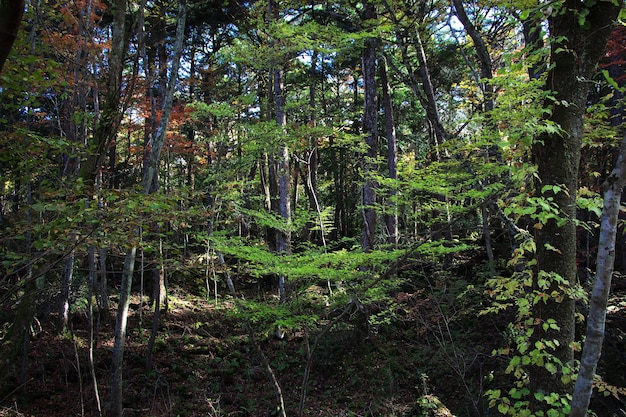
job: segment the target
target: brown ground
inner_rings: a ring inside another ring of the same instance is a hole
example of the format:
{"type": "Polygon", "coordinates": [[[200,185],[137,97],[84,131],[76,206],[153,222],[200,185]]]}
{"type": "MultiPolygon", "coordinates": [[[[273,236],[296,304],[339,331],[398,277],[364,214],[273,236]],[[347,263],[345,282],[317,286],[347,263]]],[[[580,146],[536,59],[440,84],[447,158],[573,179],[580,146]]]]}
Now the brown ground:
{"type": "MultiPolygon", "coordinates": [[[[480,393],[489,387],[491,369],[498,369],[504,361],[489,354],[501,341],[500,326],[488,317],[463,316],[463,311],[447,312],[448,328],[434,300],[422,291],[397,294],[398,311],[393,324],[374,327],[364,339],[352,321],[340,322],[321,338],[314,353],[303,416],[451,416],[438,402],[438,398],[459,416],[488,415],[480,393]]],[[[288,416],[297,416],[306,364],[307,343],[313,347],[317,333],[289,332],[283,341],[257,334],[252,342],[247,329],[232,314],[233,302],[221,300],[218,304],[179,291],[171,297],[170,310],[162,316],[151,371],[145,368],[146,345],[150,334],[151,313],[145,305],[139,325],[139,299],[133,299],[126,350],[124,400],[127,416],[270,416],[278,404],[276,390],[258,349],[265,355],[282,389],[288,416]]],[[[87,316],[79,311],[72,322],[73,333],[59,336],[51,325],[44,325],[30,341],[27,363],[21,380],[6,378],[0,384],[0,416],[98,416],[88,359],[87,316]]],[[[619,280],[608,318],[609,331],[600,371],[606,383],[623,387],[626,373],[626,300],[619,280]]],[[[115,319],[112,315],[103,319],[94,354],[94,365],[102,407],[106,409],[107,391],[111,369],[112,332],[115,319]]],[[[626,416],[624,398],[595,396],[593,405],[599,417],[626,416]]]]}

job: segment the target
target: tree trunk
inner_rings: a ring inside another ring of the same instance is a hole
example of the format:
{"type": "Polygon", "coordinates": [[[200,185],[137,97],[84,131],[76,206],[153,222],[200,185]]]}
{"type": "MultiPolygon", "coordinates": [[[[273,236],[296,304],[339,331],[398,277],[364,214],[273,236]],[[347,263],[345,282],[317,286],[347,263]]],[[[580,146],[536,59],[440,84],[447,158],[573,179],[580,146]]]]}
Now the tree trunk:
{"type": "MultiPolygon", "coordinates": [[[[365,47],[362,53],[362,61],[364,89],[364,105],[363,128],[367,152],[362,165],[364,180],[362,191],[362,218],[363,222],[361,244],[364,251],[374,250],[377,218],[375,206],[376,202],[376,183],[372,176],[376,170],[376,160],[378,153],[377,147],[378,133],[378,126],[377,119],[378,111],[376,77],[376,59],[378,42],[377,38],[366,38],[365,47]]],[[[362,19],[367,20],[375,18],[376,14],[374,7],[370,2],[365,2],[362,19]]]]}
{"type": "Polygon", "coordinates": [[[606,314],[611,283],[614,267],[618,215],[621,207],[621,193],[626,181],[626,133],[622,140],[620,151],[616,164],[611,174],[604,183],[604,205],[602,213],[596,268],[596,276],[590,300],[585,342],[582,353],[581,363],[572,398],[570,417],[586,417],[593,386],[593,380],[602,349],[605,329],[606,314]]]}
{"type": "Polygon", "coordinates": [[[492,63],[491,56],[482,36],[478,30],[473,24],[467,15],[463,4],[461,0],[452,0],[455,9],[456,15],[463,25],[466,31],[474,43],[474,48],[480,64],[481,72],[480,86],[483,93],[483,111],[487,113],[494,109],[493,87],[489,81],[492,77],[492,63]]]}
{"type": "MultiPolygon", "coordinates": [[[[290,194],[291,190],[290,177],[290,158],[288,145],[283,141],[279,147],[277,162],[277,167],[279,202],[279,213],[285,222],[284,229],[278,231],[277,236],[276,250],[280,253],[289,253],[291,236],[290,229],[291,213],[290,194]]],[[[283,130],[286,125],[285,102],[284,92],[283,69],[275,69],[273,73],[274,77],[274,95],[276,118],[277,125],[283,130]]]]}
{"type": "Polygon", "coordinates": [[[96,405],[98,416],[102,417],[102,410],[94,360],[94,346],[95,342],[94,325],[93,298],[97,280],[96,255],[96,247],[90,246],[88,254],[88,299],[88,308],[87,312],[88,324],[88,358],[90,373],[90,378],[93,386],[96,405]]]}
{"type": "MultiPolygon", "coordinates": [[[[69,320],[70,300],[71,287],[73,279],[73,275],[75,258],[75,251],[73,248],[66,257],[64,261],[63,275],[60,295],[58,300],[59,304],[59,331],[62,332],[65,330],[69,320]]],[[[78,238],[77,237],[76,233],[70,233],[70,244],[75,245],[78,238]]]]}
{"type": "Polygon", "coordinates": [[[424,48],[419,31],[416,28],[415,33],[415,39],[418,50],[417,49],[417,54],[420,67],[420,73],[422,86],[426,97],[423,103],[425,105],[427,116],[433,128],[435,136],[435,147],[438,161],[440,158],[440,147],[447,139],[449,135],[442,124],[436,101],[435,92],[430,76],[430,72],[424,48]]]}
{"type": "Polygon", "coordinates": [[[161,153],[166,136],[169,119],[173,104],[173,97],[178,77],[178,72],[180,64],[180,58],[182,54],[187,7],[186,0],[180,0],[178,9],[176,35],[173,56],[172,60],[171,75],[167,88],[164,100],[161,118],[157,131],[152,135],[152,144],[149,159],[144,173],[143,184],[144,193],[149,194],[158,190],[158,172],[161,153]]]}
{"type": "MultiPolygon", "coordinates": [[[[313,230],[316,223],[312,221],[307,225],[307,233],[306,237],[308,240],[321,242],[326,247],[324,225],[321,216],[321,209],[318,197],[318,159],[319,155],[318,146],[318,139],[316,135],[312,135],[309,146],[310,148],[306,163],[306,170],[303,174],[305,189],[309,202],[309,208],[317,214],[319,222],[320,232],[315,234],[313,230]]],[[[309,100],[310,114],[309,123],[311,127],[315,127],[317,123],[316,117],[317,107],[316,94],[317,76],[318,52],[313,50],[311,61],[311,66],[309,70],[309,100]]]]}
{"type": "MultiPolygon", "coordinates": [[[[387,140],[387,155],[388,177],[393,180],[397,180],[397,146],[395,124],[393,112],[393,107],[387,71],[387,60],[383,57],[380,68],[382,90],[383,106],[385,118],[385,132],[387,140]]],[[[398,224],[397,205],[395,201],[396,193],[395,188],[395,184],[392,184],[387,196],[388,201],[387,206],[388,211],[385,215],[385,220],[387,231],[387,239],[389,244],[397,245],[398,241],[398,224]]]]}
{"type": "Polygon", "coordinates": [[[24,11],[25,5],[25,0],[2,0],[0,3],[0,28],[0,73],[1,73],[7,58],[11,50],[19,29],[24,11]]]}
{"type": "MultiPolygon", "coordinates": [[[[154,187],[156,174],[158,168],[161,151],[165,138],[171,110],[175,85],[177,81],[180,58],[182,51],[187,8],[185,0],[180,0],[179,4],[177,25],[172,68],[159,127],[153,139],[152,148],[147,167],[144,173],[142,184],[143,191],[146,195],[156,191],[158,187],[154,187]]],[[[111,390],[111,414],[116,417],[121,417],[122,407],[122,367],[126,328],[126,318],[134,268],[137,247],[133,246],[127,250],[122,278],[120,301],[117,315],[113,364],[113,374],[111,390]]]]}
{"type": "Polygon", "coordinates": [[[113,365],[113,370],[111,386],[111,393],[109,415],[112,417],[123,417],[122,391],[123,385],[123,363],[127,322],[131,291],[135,260],[136,248],[134,245],[127,251],[124,264],[123,274],[116,320],[114,344],[112,361],[113,365]]]}
{"type": "Polygon", "coordinates": [[[126,31],[126,0],[116,0],[111,7],[114,17],[111,42],[111,49],[108,57],[109,69],[108,81],[104,104],[93,135],[95,149],[87,155],[86,160],[80,165],[79,176],[88,187],[88,192],[94,193],[95,178],[99,175],[106,154],[106,150],[116,136],[122,116],[120,109],[120,103],[124,57],[126,49],[125,35],[126,31]]]}
{"type": "MultiPolygon", "coordinates": [[[[573,355],[571,345],[574,340],[574,301],[568,294],[568,289],[576,285],[576,200],[580,151],[582,140],[585,106],[590,85],[590,79],[603,52],[619,7],[609,2],[599,2],[587,9],[586,21],[589,25],[580,26],[579,18],[583,4],[575,0],[566,0],[558,13],[554,13],[549,19],[550,35],[553,40],[551,47],[551,64],[546,83],[546,89],[551,91],[554,99],[545,103],[546,108],[553,109],[548,119],[560,126],[561,132],[540,134],[533,145],[532,154],[538,170],[535,186],[535,198],[552,198],[559,211],[559,219],[547,219],[536,232],[536,259],[539,278],[549,279],[550,284],[545,294],[554,294],[545,301],[537,303],[533,312],[535,323],[541,324],[550,319],[556,320],[560,330],[549,329],[545,332],[539,324],[532,338],[557,341],[558,345],[552,353],[558,361],[565,365],[572,363],[573,355]]],[[[552,373],[543,366],[534,366],[531,376],[531,392],[557,393],[564,394],[570,392],[570,385],[562,381],[560,372],[552,373]]],[[[537,403],[536,409],[546,408],[546,403],[537,403]]]]}
{"type": "MultiPolygon", "coordinates": [[[[473,41],[476,55],[480,64],[480,79],[478,80],[481,91],[483,95],[482,112],[485,119],[483,127],[485,137],[489,140],[498,137],[497,130],[491,120],[491,113],[495,105],[494,88],[491,82],[493,75],[493,65],[490,53],[481,33],[472,22],[467,15],[465,8],[461,0],[452,0],[456,15],[463,25],[467,33],[473,41]]],[[[491,236],[489,211],[487,205],[483,205],[481,208],[482,229],[490,276],[492,278],[496,275],[494,255],[491,236]]],[[[500,151],[496,145],[489,145],[484,150],[486,164],[494,157],[498,160],[501,160],[500,151]]],[[[485,184],[479,184],[482,190],[485,184]]],[[[490,182],[489,178],[484,181],[490,182]]]]}

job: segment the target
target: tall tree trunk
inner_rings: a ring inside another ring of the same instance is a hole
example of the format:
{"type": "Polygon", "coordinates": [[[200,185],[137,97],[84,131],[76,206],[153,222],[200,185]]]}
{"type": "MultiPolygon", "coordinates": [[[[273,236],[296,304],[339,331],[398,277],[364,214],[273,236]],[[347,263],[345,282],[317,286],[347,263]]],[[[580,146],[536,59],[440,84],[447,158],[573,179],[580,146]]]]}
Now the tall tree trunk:
{"type": "MultiPolygon", "coordinates": [[[[65,331],[69,320],[70,302],[71,284],[72,286],[75,257],[75,251],[73,248],[66,257],[64,261],[62,284],[61,285],[61,290],[58,302],[59,302],[59,331],[65,331]]],[[[69,237],[70,245],[74,246],[78,238],[75,232],[71,232],[69,237]]]]}
{"type": "MultiPolygon", "coordinates": [[[[276,231],[276,251],[280,254],[289,254],[291,251],[291,200],[290,155],[288,146],[285,135],[286,120],[286,116],[284,88],[284,71],[281,67],[283,63],[274,63],[275,67],[272,71],[273,85],[273,95],[276,123],[280,131],[282,138],[278,151],[276,166],[278,185],[278,210],[283,220],[282,228],[276,231]]],[[[280,303],[286,303],[287,299],[287,291],[286,287],[287,277],[283,274],[279,274],[279,283],[278,287],[280,303]]],[[[274,20],[278,18],[278,3],[273,0],[268,0],[268,19],[274,20]]],[[[276,335],[280,340],[284,336],[279,325],[276,330],[276,335]]],[[[284,416],[285,411],[281,410],[284,416]]]]}
{"type": "MultiPolygon", "coordinates": [[[[178,16],[171,74],[165,98],[164,106],[158,130],[153,138],[149,161],[143,175],[142,186],[145,195],[155,192],[158,188],[158,183],[155,179],[162,147],[164,142],[169,121],[169,116],[171,111],[174,91],[177,80],[181,54],[183,46],[187,7],[186,0],[179,0],[178,16]]],[[[111,390],[111,414],[115,417],[122,417],[122,368],[126,330],[126,319],[128,308],[130,289],[132,282],[137,248],[133,245],[126,253],[124,270],[122,276],[122,282],[120,299],[117,316],[115,336],[115,343],[113,363],[113,374],[111,390]]]]}
{"type": "Polygon", "coordinates": [[[157,131],[153,133],[150,154],[144,174],[143,181],[144,194],[149,194],[158,190],[158,171],[162,148],[165,140],[171,111],[173,106],[173,97],[178,77],[178,72],[180,65],[180,58],[182,54],[184,38],[187,5],[185,0],[180,0],[178,10],[176,35],[173,55],[171,69],[171,76],[167,88],[164,100],[161,118],[157,131]]]}
{"type": "MultiPolygon", "coordinates": [[[[277,252],[282,253],[286,253],[290,251],[290,242],[291,234],[289,229],[290,225],[291,217],[290,190],[291,192],[290,175],[290,158],[288,144],[283,140],[279,147],[277,159],[277,168],[279,203],[279,212],[285,223],[284,230],[278,230],[276,248],[277,252]]],[[[283,130],[286,125],[285,101],[284,92],[283,69],[276,69],[273,71],[274,79],[274,93],[276,121],[277,125],[283,130]]]]}
{"type": "MultiPolygon", "coordinates": [[[[323,221],[321,217],[321,210],[318,197],[318,159],[319,155],[318,146],[318,139],[316,135],[312,135],[309,146],[310,148],[306,163],[306,171],[303,176],[305,179],[305,189],[309,202],[309,208],[317,214],[318,218],[318,225],[320,226],[319,239],[317,233],[312,232],[315,222],[311,221],[308,225],[307,230],[307,238],[314,241],[321,241],[325,248],[325,233],[323,221]]],[[[316,118],[317,106],[316,96],[317,74],[316,66],[317,68],[319,52],[313,50],[311,61],[311,66],[309,70],[309,104],[310,110],[309,123],[311,127],[315,127],[317,122],[316,118]]]]}
{"type": "Polygon", "coordinates": [[[96,265],[96,248],[92,245],[89,249],[88,258],[88,308],[87,312],[88,326],[88,358],[91,382],[92,382],[98,415],[102,417],[102,410],[98,385],[93,354],[95,341],[94,329],[93,298],[97,280],[96,265]]]}
{"type": "Polygon", "coordinates": [[[474,48],[480,64],[481,74],[481,89],[483,93],[483,112],[487,113],[494,109],[494,91],[490,81],[492,77],[493,67],[491,56],[481,34],[468,17],[463,4],[461,0],[452,0],[456,15],[463,25],[466,31],[474,43],[474,48]]]}
{"type": "MultiPolygon", "coordinates": [[[[449,135],[442,124],[436,100],[435,92],[430,75],[430,72],[426,55],[419,30],[415,28],[415,41],[417,49],[417,55],[420,67],[419,71],[423,90],[424,90],[425,100],[422,100],[425,106],[427,115],[435,134],[435,144],[437,159],[440,159],[440,147],[447,139],[449,135]]],[[[420,94],[416,92],[420,98],[420,94]]]]}
{"type": "Polygon", "coordinates": [[[111,393],[109,413],[110,417],[123,417],[123,411],[122,393],[123,383],[123,363],[127,322],[135,260],[136,251],[136,247],[132,246],[126,253],[123,271],[123,276],[120,291],[120,297],[117,311],[112,362],[113,369],[111,385],[111,393]]]}
{"type": "Polygon", "coordinates": [[[120,109],[120,103],[124,57],[126,50],[126,0],[116,0],[111,7],[114,18],[112,29],[111,48],[108,56],[109,70],[107,88],[105,99],[93,136],[95,149],[87,155],[86,160],[80,165],[79,176],[88,187],[88,192],[95,193],[94,187],[95,179],[99,174],[106,155],[106,150],[116,136],[122,116],[120,109]]]}
{"type": "MultiPolygon", "coordinates": [[[[376,76],[376,63],[378,40],[374,38],[366,38],[362,56],[362,65],[364,89],[364,102],[363,131],[365,135],[365,141],[367,152],[362,165],[364,184],[362,188],[362,218],[363,222],[361,244],[364,251],[374,250],[377,221],[377,215],[375,207],[376,201],[376,183],[372,175],[376,170],[376,160],[378,153],[377,145],[378,135],[378,125],[377,120],[378,110],[376,76]]],[[[373,3],[365,2],[362,20],[368,20],[377,17],[373,3]]]]}
{"type": "MultiPolygon", "coordinates": [[[[480,65],[480,78],[478,81],[483,95],[482,112],[485,119],[483,129],[486,133],[486,137],[498,138],[497,130],[491,121],[491,113],[495,105],[494,88],[491,82],[493,75],[493,65],[490,53],[482,35],[469,18],[461,0],[452,0],[456,15],[463,25],[466,31],[474,43],[474,49],[480,65]]],[[[493,250],[491,236],[489,211],[487,205],[481,205],[482,230],[490,275],[492,277],[496,276],[495,263],[495,258],[493,250]]],[[[496,145],[489,145],[484,151],[486,163],[495,158],[500,161],[500,151],[496,145]]],[[[484,185],[481,183],[479,187],[483,189],[484,185]]],[[[489,178],[485,180],[489,183],[489,178]]]]}
{"type": "MultiPolygon", "coordinates": [[[[388,177],[392,180],[397,180],[397,146],[395,124],[393,110],[393,106],[388,77],[387,58],[383,57],[380,68],[383,104],[385,119],[385,133],[387,140],[387,155],[388,177]]],[[[385,221],[387,230],[388,242],[393,245],[397,245],[398,241],[398,226],[397,203],[394,201],[396,196],[395,184],[392,184],[387,196],[388,201],[387,206],[388,213],[385,214],[385,221]]]]}
{"type": "Polygon", "coordinates": [[[618,216],[621,206],[621,195],[626,179],[626,134],[624,134],[616,164],[611,174],[606,180],[604,186],[604,205],[602,213],[596,267],[596,276],[590,299],[589,312],[587,318],[586,336],[582,354],[580,367],[572,398],[570,417],[586,417],[589,405],[595,372],[601,354],[605,330],[606,314],[612,277],[614,269],[617,227],[618,216]]]}
{"type": "MultiPolygon", "coordinates": [[[[548,119],[560,126],[561,131],[557,133],[542,133],[535,140],[532,151],[534,161],[537,165],[537,179],[535,185],[535,198],[551,198],[558,208],[560,219],[548,219],[536,233],[536,254],[538,277],[549,280],[549,288],[542,291],[548,294],[559,294],[535,305],[533,312],[535,323],[543,324],[550,318],[557,321],[560,330],[550,329],[543,331],[541,324],[535,328],[534,339],[557,341],[558,345],[551,354],[565,366],[573,361],[572,344],[574,340],[574,301],[568,293],[568,289],[576,285],[576,201],[580,153],[587,96],[598,61],[602,55],[613,23],[620,7],[610,2],[599,2],[589,8],[576,0],[566,0],[559,11],[549,18],[550,37],[553,41],[551,47],[551,63],[546,82],[546,89],[551,91],[554,99],[545,103],[546,108],[553,109],[548,119]],[[579,19],[583,8],[588,11],[585,25],[581,25],[579,19]]],[[[551,372],[543,366],[534,366],[531,376],[531,392],[555,392],[563,394],[570,392],[571,386],[563,382],[561,372],[551,372]]],[[[545,403],[534,404],[537,409],[546,407],[545,403]]]]}

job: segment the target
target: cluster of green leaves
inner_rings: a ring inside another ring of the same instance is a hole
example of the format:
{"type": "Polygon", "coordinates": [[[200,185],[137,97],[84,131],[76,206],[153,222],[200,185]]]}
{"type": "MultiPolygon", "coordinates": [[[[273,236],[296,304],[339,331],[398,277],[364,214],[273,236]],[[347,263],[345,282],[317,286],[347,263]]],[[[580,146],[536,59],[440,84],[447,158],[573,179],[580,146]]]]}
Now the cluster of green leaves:
{"type": "MultiPolygon", "coordinates": [[[[582,289],[572,290],[560,277],[540,271],[535,279],[532,271],[526,270],[509,278],[498,277],[487,281],[488,292],[493,298],[493,304],[481,313],[486,314],[500,311],[504,309],[514,308],[516,312],[515,321],[509,324],[505,336],[505,346],[495,350],[492,354],[508,358],[508,364],[503,372],[512,376],[513,386],[509,390],[495,389],[488,390],[486,394],[490,407],[495,407],[503,415],[519,416],[554,417],[568,415],[571,398],[569,394],[533,392],[529,389],[531,368],[542,367],[552,374],[559,375],[564,384],[570,384],[575,378],[575,371],[572,364],[564,364],[554,354],[555,349],[559,347],[559,341],[555,339],[536,338],[536,332],[543,334],[549,330],[559,331],[558,318],[549,318],[544,321],[539,321],[533,317],[533,309],[550,299],[562,299],[567,292],[570,297],[574,291],[579,298],[584,296],[582,289]],[[548,406],[547,411],[533,411],[532,404],[537,401],[544,402],[548,406]],[[559,283],[559,290],[554,290],[554,282],[559,283]]],[[[522,249],[518,249],[517,258],[521,262],[529,249],[532,253],[534,245],[530,240],[522,249]]]]}

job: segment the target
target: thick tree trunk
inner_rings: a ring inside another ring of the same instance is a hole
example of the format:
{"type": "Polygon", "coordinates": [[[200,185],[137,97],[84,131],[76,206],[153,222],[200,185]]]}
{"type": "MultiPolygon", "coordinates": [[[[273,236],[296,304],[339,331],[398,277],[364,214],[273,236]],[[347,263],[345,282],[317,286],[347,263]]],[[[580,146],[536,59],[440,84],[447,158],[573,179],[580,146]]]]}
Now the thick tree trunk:
{"type": "MultiPolygon", "coordinates": [[[[363,222],[361,244],[363,250],[368,251],[374,249],[377,220],[377,215],[375,207],[376,201],[376,183],[372,176],[376,169],[375,160],[378,154],[377,144],[378,136],[378,125],[377,121],[378,111],[376,76],[376,63],[378,40],[374,38],[367,38],[365,42],[365,47],[362,53],[362,60],[364,91],[364,105],[363,128],[367,152],[362,165],[363,174],[365,178],[362,190],[362,218],[363,222]]],[[[365,20],[374,18],[376,14],[373,4],[366,2],[362,16],[365,20]]]]}
{"type": "Polygon", "coordinates": [[[24,11],[25,5],[25,0],[0,0],[0,73],[1,73],[7,58],[11,50],[19,29],[24,11]]]}
{"type": "MultiPolygon", "coordinates": [[[[609,2],[599,2],[587,9],[586,26],[580,26],[579,17],[584,4],[575,0],[566,0],[559,12],[550,17],[550,35],[553,40],[551,52],[551,66],[546,83],[546,89],[551,91],[555,99],[546,103],[546,107],[553,109],[548,119],[560,126],[561,131],[557,133],[543,133],[535,141],[532,152],[538,176],[535,186],[535,197],[540,198],[551,198],[559,211],[559,219],[548,219],[536,233],[536,253],[538,278],[549,280],[549,288],[542,291],[550,295],[546,301],[537,303],[533,312],[536,323],[544,323],[549,319],[556,320],[560,330],[549,329],[545,331],[538,325],[532,338],[557,341],[558,345],[551,354],[564,365],[571,363],[573,359],[572,343],[574,339],[574,301],[568,294],[568,289],[576,285],[576,200],[580,151],[582,141],[585,106],[590,85],[590,79],[603,52],[619,7],[609,2]]],[[[535,366],[531,376],[531,392],[554,392],[562,394],[570,392],[571,385],[562,382],[560,372],[552,373],[543,366],[535,366]]],[[[535,408],[544,408],[546,403],[538,403],[535,408]]]]}
{"type": "MultiPolygon", "coordinates": [[[[380,68],[383,104],[385,119],[385,133],[387,141],[387,157],[388,177],[393,180],[397,180],[397,143],[392,101],[388,77],[387,62],[386,58],[382,58],[380,68]]],[[[398,224],[397,205],[395,201],[396,192],[394,183],[386,196],[388,200],[386,210],[388,211],[385,215],[385,220],[387,231],[387,239],[389,244],[397,245],[398,241],[398,224]]]]}

